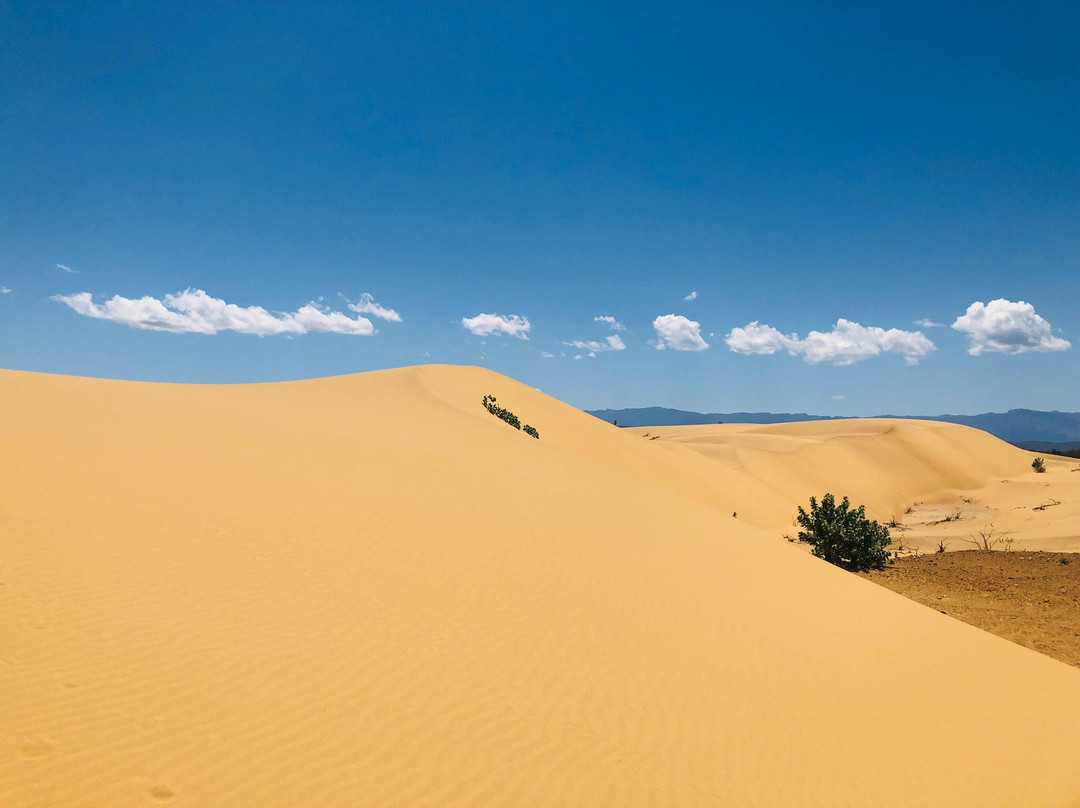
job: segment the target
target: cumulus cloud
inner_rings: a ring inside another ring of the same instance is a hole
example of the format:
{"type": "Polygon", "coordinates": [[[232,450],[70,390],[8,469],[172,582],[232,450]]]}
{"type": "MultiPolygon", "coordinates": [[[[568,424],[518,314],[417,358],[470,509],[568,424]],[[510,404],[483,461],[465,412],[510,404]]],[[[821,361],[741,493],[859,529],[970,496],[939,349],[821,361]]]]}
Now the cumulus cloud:
{"type": "Polygon", "coordinates": [[[656,317],[652,323],[658,337],[656,348],[662,350],[669,348],[673,350],[684,351],[702,351],[708,349],[709,345],[701,336],[699,323],[680,315],[669,314],[656,317]]]}
{"type": "Polygon", "coordinates": [[[602,316],[597,316],[593,318],[595,322],[607,324],[612,330],[617,331],[625,330],[625,326],[616,320],[613,316],[604,315],[602,316]]]}
{"type": "Polygon", "coordinates": [[[8,294],[12,293],[13,290],[5,286],[0,286],[0,294],[8,294]]]}
{"type": "Polygon", "coordinates": [[[936,350],[936,346],[920,332],[915,332],[866,326],[841,318],[830,332],[811,331],[803,340],[796,334],[786,335],[771,326],[753,321],[744,327],[732,329],[725,338],[726,343],[733,352],[745,354],[771,355],[783,350],[792,355],[800,355],[810,364],[828,364],[844,366],[884,353],[895,353],[901,355],[909,365],[917,364],[919,360],[936,350]]]}
{"type": "Polygon", "coordinates": [[[944,324],[936,322],[930,319],[922,319],[915,321],[915,324],[921,328],[937,328],[944,327],[944,324]]]}
{"type": "Polygon", "coordinates": [[[609,335],[604,342],[592,340],[577,340],[569,342],[564,342],[564,344],[587,352],[590,358],[595,358],[596,354],[600,352],[621,351],[626,349],[624,342],[618,335],[609,335]]]}
{"type": "Polygon", "coordinates": [[[698,292],[696,290],[691,292],[686,296],[684,297],[684,301],[691,301],[696,300],[698,296],[698,292]]]}
{"type": "Polygon", "coordinates": [[[541,352],[541,357],[546,359],[553,358],[556,356],[552,353],[544,351],[541,352]]]}
{"type": "Polygon", "coordinates": [[[1066,350],[1072,346],[1069,341],[1053,335],[1050,323],[1036,313],[1032,305],[1023,301],[1014,302],[1003,299],[996,299],[987,304],[977,301],[971,304],[964,315],[958,317],[952,325],[953,329],[967,334],[969,341],[968,353],[974,356],[987,352],[1014,354],[1030,352],[1048,352],[1066,350]]]}
{"type": "Polygon", "coordinates": [[[462,325],[473,334],[479,336],[504,335],[526,340],[531,329],[531,324],[527,318],[517,315],[504,316],[496,314],[481,313],[471,318],[462,318],[462,325]]]}
{"type": "Polygon", "coordinates": [[[78,270],[74,269],[69,266],[63,264],[57,263],[55,267],[64,271],[71,274],[78,274],[78,270]]]}
{"type": "Polygon", "coordinates": [[[395,310],[386,308],[375,302],[372,295],[364,292],[356,303],[348,302],[348,308],[353,311],[359,314],[369,314],[373,316],[387,321],[396,322],[401,322],[402,318],[395,310]]]}
{"type": "Polygon", "coordinates": [[[215,334],[221,331],[232,331],[260,336],[325,332],[367,336],[376,333],[372,323],[364,317],[351,318],[344,313],[333,311],[312,302],[291,313],[273,313],[259,306],[242,307],[210,296],[203,290],[189,289],[159,299],[149,296],[133,300],[117,295],[99,304],[94,303],[90,292],[53,296],[53,300],[63,303],[84,316],[121,323],[134,328],[181,333],[215,334]]]}
{"type": "Polygon", "coordinates": [[[735,328],[725,336],[725,342],[733,352],[745,354],[771,355],[783,350],[791,351],[799,342],[797,334],[786,335],[771,326],[761,324],[756,320],[743,327],[735,328]]]}

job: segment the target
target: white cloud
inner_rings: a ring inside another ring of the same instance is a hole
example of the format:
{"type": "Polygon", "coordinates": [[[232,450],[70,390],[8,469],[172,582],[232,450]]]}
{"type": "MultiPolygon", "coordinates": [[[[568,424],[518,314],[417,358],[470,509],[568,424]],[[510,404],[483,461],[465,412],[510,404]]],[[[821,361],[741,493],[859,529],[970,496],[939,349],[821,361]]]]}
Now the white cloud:
{"type": "Polygon", "coordinates": [[[700,334],[700,324],[680,315],[669,314],[656,317],[652,324],[659,339],[655,346],[659,351],[668,348],[680,351],[703,351],[710,347],[700,334]]]}
{"type": "Polygon", "coordinates": [[[798,345],[798,334],[787,336],[771,326],[761,324],[757,321],[753,321],[744,327],[732,329],[725,337],[725,342],[733,352],[745,354],[771,355],[783,350],[792,351],[793,346],[798,345]]]}
{"type": "Polygon", "coordinates": [[[517,315],[501,316],[503,315],[481,313],[474,317],[461,319],[462,325],[473,334],[479,336],[489,336],[495,334],[503,334],[521,339],[527,340],[531,325],[527,318],[517,315]]]}
{"type": "Polygon", "coordinates": [[[583,351],[587,351],[590,358],[594,358],[597,352],[621,351],[626,349],[624,342],[618,335],[609,335],[604,342],[592,340],[577,340],[570,342],[564,342],[564,344],[578,349],[583,351]]]}
{"type": "MultiPolygon", "coordinates": [[[[598,352],[616,352],[626,350],[626,346],[619,334],[611,334],[602,341],[596,340],[577,340],[564,342],[563,344],[583,351],[590,358],[595,358],[598,352]]],[[[594,321],[608,325],[611,329],[617,331],[624,330],[624,326],[611,316],[605,315],[593,317],[594,321]]],[[[579,359],[583,356],[579,354],[573,358],[579,359]]]]}
{"type": "Polygon", "coordinates": [[[554,358],[555,354],[548,352],[545,351],[541,352],[541,357],[546,359],[553,358],[554,358]]]}
{"type": "Polygon", "coordinates": [[[601,351],[605,350],[605,345],[597,341],[575,340],[577,341],[565,342],[563,344],[582,350],[591,351],[601,351]]]}
{"type": "Polygon", "coordinates": [[[5,286],[0,286],[0,294],[8,294],[12,293],[13,290],[5,286]]]}
{"type": "Polygon", "coordinates": [[[698,292],[695,290],[690,293],[684,297],[684,301],[691,301],[696,300],[698,296],[698,292]]]}
{"type": "Polygon", "coordinates": [[[64,271],[71,274],[78,274],[79,271],[68,266],[63,264],[57,263],[55,267],[64,271]]]}
{"type": "Polygon", "coordinates": [[[802,342],[799,352],[803,354],[807,362],[814,364],[827,363],[835,365],[849,365],[884,352],[901,354],[908,364],[917,364],[919,360],[935,350],[934,344],[920,332],[912,332],[895,329],[886,330],[878,327],[868,327],[840,318],[831,332],[811,331],[802,342]]]}
{"type": "Polygon", "coordinates": [[[1003,299],[996,299],[987,304],[977,301],[971,304],[964,315],[958,317],[952,325],[953,329],[967,334],[969,339],[969,354],[977,356],[985,352],[995,352],[1007,354],[1060,351],[1071,348],[1071,342],[1052,335],[1050,323],[1036,313],[1032,305],[1023,301],[1014,302],[1003,299]]]}
{"type": "Polygon", "coordinates": [[[841,318],[830,332],[811,331],[803,340],[796,334],[785,335],[775,328],[754,321],[743,327],[734,329],[724,338],[731,351],[744,354],[772,355],[784,349],[791,355],[800,355],[810,364],[828,364],[844,366],[884,353],[895,353],[903,356],[908,364],[913,365],[936,349],[933,343],[920,332],[915,332],[866,326],[841,318]]]}
{"type": "Polygon", "coordinates": [[[593,318],[595,322],[606,323],[613,331],[620,331],[625,330],[625,326],[616,320],[613,316],[604,315],[602,316],[597,316],[593,318]]]}
{"type": "Polygon", "coordinates": [[[939,323],[929,319],[920,319],[913,323],[921,328],[937,328],[944,327],[944,323],[939,323]]]}
{"type": "Polygon", "coordinates": [[[364,317],[351,318],[347,315],[310,303],[291,313],[272,313],[259,306],[241,307],[210,296],[204,291],[190,289],[158,299],[148,296],[137,299],[125,298],[117,295],[97,305],[89,292],[53,296],[53,300],[63,303],[84,316],[118,322],[135,328],[180,333],[214,334],[224,330],[261,336],[281,334],[302,334],[312,332],[327,332],[366,336],[376,333],[372,323],[364,317]]]}
{"type": "Polygon", "coordinates": [[[846,398],[842,395],[834,395],[830,398],[834,401],[841,401],[845,399],[846,398]]]}
{"type": "Polygon", "coordinates": [[[348,308],[353,311],[359,314],[368,314],[387,321],[396,322],[401,322],[402,318],[395,310],[386,308],[375,302],[372,295],[368,293],[363,293],[357,303],[348,302],[348,308]]]}

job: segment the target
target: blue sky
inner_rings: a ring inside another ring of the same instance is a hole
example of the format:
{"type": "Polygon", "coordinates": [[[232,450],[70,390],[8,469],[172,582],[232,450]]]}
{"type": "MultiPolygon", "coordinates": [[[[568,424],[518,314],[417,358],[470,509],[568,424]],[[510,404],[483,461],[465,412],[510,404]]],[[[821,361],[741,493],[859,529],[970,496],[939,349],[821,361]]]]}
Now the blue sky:
{"type": "Polygon", "coordinates": [[[1070,3],[722,4],[279,4],[268,10],[216,4],[47,4],[0,2],[0,367],[72,374],[182,382],[268,381],[348,373],[429,362],[485,365],[580,407],[667,406],[711,411],[762,410],[841,414],[978,412],[1019,407],[1080,411],[1080,61],[1080,9],[1070,3]]]}

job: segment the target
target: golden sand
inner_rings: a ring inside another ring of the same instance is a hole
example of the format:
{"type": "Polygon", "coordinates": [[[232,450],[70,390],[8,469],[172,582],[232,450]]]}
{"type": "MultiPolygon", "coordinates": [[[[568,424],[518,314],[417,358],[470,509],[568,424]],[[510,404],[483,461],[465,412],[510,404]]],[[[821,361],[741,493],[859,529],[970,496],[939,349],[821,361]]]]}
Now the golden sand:
{"type": "Polygon", "coordinates": [[[767,425],[734,424],[636,429],[627,431],[655,444],[668,444],[672,451],[688,450],[715,463],[724,480],[712,494],[748,522],[770,531],[796,535],[792,520],[795,506],[827,492],[849,496],[853,504],[864,504],[870,517],[893,525],[894,542],[923,552],[935,550],[943,541],[947,550],[984,549],[984,538],[997,548],[1080,552],[1080,460],[1022,451],[980,430],[938,422],[885,419],[862,419],[767,425]],[[1044,457],[1046,473],[1034,473],[1031,463],[1036,456],[1044,457]]]}
{"type": "Polygon", "coordinates": [[[965,428],[852,425],[832,435],[798,424],[763,437],[745,429],[736,445],[704,450],[619,430],[498,374],[476,368],[423,367],[306,382],[237,386],[157,385],[0,371],[3,462],[0,487],[0,806],[781,806],[1067,806],[1080,804],[1080,672],[948,618],[826,564],[778,538],[775,528],[808,493],[845,489],[882,511],[916,497],[1023,476],[1027,456],[965,428]],[[537,442],[489,415],[479,403],[489,393],[541,432],[537,442]],[[873,482],[882,461],[891,465],[896,491],[873,482]]]}

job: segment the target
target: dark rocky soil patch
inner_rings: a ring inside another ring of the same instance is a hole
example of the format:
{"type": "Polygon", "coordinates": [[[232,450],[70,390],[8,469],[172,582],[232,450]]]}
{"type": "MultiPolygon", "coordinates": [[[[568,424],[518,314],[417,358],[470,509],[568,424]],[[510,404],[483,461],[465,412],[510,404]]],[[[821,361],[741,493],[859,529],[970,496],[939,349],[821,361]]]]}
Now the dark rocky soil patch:
{"type": "Polygon", "coordinates": [[[881,571],[862,573],[863,577],[923,604],[984,630],[1080,668],[1080,554],[1073,553],[970,550],[903,558],[881,571]]]}

